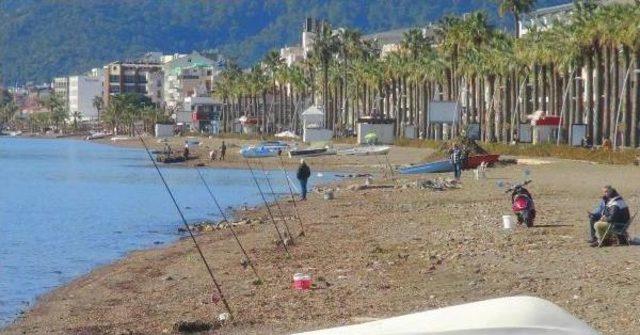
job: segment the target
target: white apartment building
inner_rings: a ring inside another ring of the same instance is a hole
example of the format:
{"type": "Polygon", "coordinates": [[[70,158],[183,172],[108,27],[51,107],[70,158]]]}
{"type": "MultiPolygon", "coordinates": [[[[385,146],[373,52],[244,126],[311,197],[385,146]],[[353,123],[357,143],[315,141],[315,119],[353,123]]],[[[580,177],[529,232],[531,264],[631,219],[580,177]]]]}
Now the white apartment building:
{"type": "Polygon", "coordinates": [[[68,108],[69,106],[68,102],[69,88],[69,78],[67,77],[57,77],[55,78],[54,78],[52,86],[53,86],[53,90],[54,94],[55,94],[62,98],[66,107],[68,108]]]}
{"type": "Polygon", "coordinates": [[[194,96],[199,97],[210,97],[213,90],[213,84],[215,77],[219,72],[218,62],[203,56],[196,52],[186,55],[182,55],[162,64],[163,79],[162,96],[165,108],[176,112],[183,111],[184,103],[186,98],[194,96]]]}
{"type": "Polygon", "coordinates": [[[80,112],[80,120],[85,121],[97,121],[99,118],[99,112],[94,105],[94,100],[96,96],[102,98],[102,76],[92,76],[82,75],[80,76],[73,76],[69,77],[69,97],[68,95],[70,117],[73,118],[73,116],[76,112],[80,112]]]}

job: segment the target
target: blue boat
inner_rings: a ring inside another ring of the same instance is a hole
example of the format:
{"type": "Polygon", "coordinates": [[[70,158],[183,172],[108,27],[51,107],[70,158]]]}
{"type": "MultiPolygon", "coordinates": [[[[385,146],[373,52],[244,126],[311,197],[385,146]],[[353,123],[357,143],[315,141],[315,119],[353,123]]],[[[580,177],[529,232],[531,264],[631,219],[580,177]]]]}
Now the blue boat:
{"type": "Polygon", "coordinates": [[[240,154],[245,158],[256,158],[273,157],[278,156],[279,150],[275,148],[270,147],[258,146],[245,146],[240,150],[240,154]]]}
{"type": "Polygon", "coordinates": [[[452,172],[454,169],[453,164],[448,160],[441,160],[443,161],[438,161],[399,168],[398,172],[402,174],[409,174],[432,173],[437,173],[452,172]]]}

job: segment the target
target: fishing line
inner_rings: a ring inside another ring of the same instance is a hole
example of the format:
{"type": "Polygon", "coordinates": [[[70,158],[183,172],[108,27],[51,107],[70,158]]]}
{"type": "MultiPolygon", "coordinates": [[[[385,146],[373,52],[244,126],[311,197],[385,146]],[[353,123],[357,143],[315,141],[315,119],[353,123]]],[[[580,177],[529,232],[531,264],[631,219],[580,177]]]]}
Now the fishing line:
{"type": "Polygon", "coordinates": [[[276,195],[272,186],[270,182],[270,180],[266,171],[263,164],[260,161],[259,164],[267,182],[267,184],[272,194],[274,202],[280,213],[284,225],[287,233],[292,242],[293,242],[293,236],[290,231],[283,211],[280,205],[276,195]]]}
{"type": "Polygon", "coordinates": [[[208,263],[193,234],[191,229],[188,224],[186,219],[183,214],[174,196],[163,175],[156,162],[153,158],[148,148],[141,135],[138,132],[138,136],[144,147],[157,172],[161,179],[177,210],[182,220],[184,225],[188,232],[209,274],[213,283],[217,290],[224,305],[228,312],[231,319],[233,319],[233,314],[227,301],[222,291],[221,287],[215,277],[208,263]]]}
{"type": "Polygon", "coordinates": [[[244,159],[246,164],[249,169],[253,179],[258,189],[262,199],[264,203],[268,213],[272,221],[274,227],[282,243],[286,253],[291,256],[287,247],[287,244],[284,239],[280,231],[274,218],[270,207],[267,201],[251,166],[248,160],[244,159]]]}
{"type": "Polygon", "coordinates": [[[200,170],[196,166],[196,170],[199,176],[206,188],[210,196],[214,202],[220,213],[223,219],[227,223],[226,225],[230,230],[239,247],[244,255],[249,265],[260,283],[262,280],[254,266],[253,262],[247,253],[245,249],[240,241],[238,236],[233,227],[229,222],[227,217],[213,193],[209,185],[204,178],[204,177],[200,170]]]}
{"type": "Polygon", "coordinates": [[[295,214],[299,222],[301,232],[298,236],[305,236],[304,226],[297,207],[297,203],[294,196],[290,179],[287,170],[285,169],[284,162],[281,156],[279,156],[279,158],[281,165],[282,170],[284,173],[293,205],[295,214]]]}

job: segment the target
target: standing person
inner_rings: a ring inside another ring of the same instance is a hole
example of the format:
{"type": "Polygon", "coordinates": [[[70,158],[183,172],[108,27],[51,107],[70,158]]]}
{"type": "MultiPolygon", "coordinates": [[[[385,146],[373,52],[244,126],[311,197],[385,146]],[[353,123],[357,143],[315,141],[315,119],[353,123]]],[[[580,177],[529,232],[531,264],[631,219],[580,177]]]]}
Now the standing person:
{"type": "Polygon", "coordinates": [[[459,181],[460,180],[463,161],[463,153],[458,144],[454,144],[454,146],[451,152],[450,156],[450,160],[452,164],[454,167],[454,175],[455,179],[459,181]]]}
{"type": "Polygon", "coordinates": [[[301,195],[302,199],[300,200],[306,200],[308,178],[310,177],[311,173],[309,166],[306,163],[304,159],[300,159],[300,165],[297,171],[297,178],[299,181],[301,188],[301,195]]]}
{"type": "Polygon", "coordinates": [[[189,147],[188,143],[186,143],[184,148],[183,155],[185,159],[188,159],[189,157],[189,147]]]}
{"type": "Polygon", "coordinates": [[[220,147],[220,160],[224,160],[225,159],[226,149],[227,148],[225,143],[223,140],[222,143],[220,147]]]}

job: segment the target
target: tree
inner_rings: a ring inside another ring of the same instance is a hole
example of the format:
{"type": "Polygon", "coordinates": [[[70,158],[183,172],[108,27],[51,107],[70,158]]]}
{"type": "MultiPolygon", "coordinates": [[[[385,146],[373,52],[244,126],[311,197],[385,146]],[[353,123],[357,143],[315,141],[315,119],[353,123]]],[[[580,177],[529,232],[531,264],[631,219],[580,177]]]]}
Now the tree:
{"type": "Polygon", "coordinates": [[[533,8],[535,4],[536,0],[497,0],[499,12],[499,15],[502,16],[509,12],[513,14],[514,18],[515,36],[519,39],[519,21],[522,14],[530,12],[533,8]]]}
{"type": "Polygon", "coordinates": [[[104,101],[102,97],[100,96],[95,96],[92,101],[93,107],[96,108],[97,112],[97,122],[100,123],[100,115],[101,113],[104,109],[104,101]]]}

